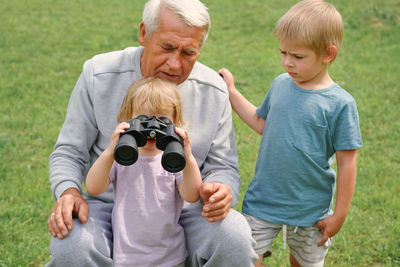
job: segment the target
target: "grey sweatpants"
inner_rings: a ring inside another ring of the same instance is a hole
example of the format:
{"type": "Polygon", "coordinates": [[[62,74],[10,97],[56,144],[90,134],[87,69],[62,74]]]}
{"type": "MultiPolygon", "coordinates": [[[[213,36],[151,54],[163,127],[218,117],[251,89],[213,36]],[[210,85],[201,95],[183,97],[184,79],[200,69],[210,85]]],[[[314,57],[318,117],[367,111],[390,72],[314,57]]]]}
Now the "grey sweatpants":
{"type": "MultiPolygon", "coordinates": [[[[258,257],[253,248],[254,242],[251,235],[251,230],[246,220],[240,213],[235,210],[231,209],[227,217],[222,221],[210,223],[205,219],[201,217],[201,212],[202,206],[200,202],[189,204],[183,209],[179,222],[184,227],[187,249],[189,255],[185,266],[203,266],[222,267],[226,266],[232,267],[236,266],[240,267],[253,266],[253,263],[258,257]]],[[[111,215],[113,204],[90,199],[88,202],[90,209],[89,218],[87,224],[81,224],[76,218],[74,221],[74,228],[69,234],[69,236],[61,240],[51,237],[50,250],[51,258],[50,262],[46,264],[46,267],[81,266],[99,266],[103,267],[108,266],[112,267],[112,238],[111,215]]]]}

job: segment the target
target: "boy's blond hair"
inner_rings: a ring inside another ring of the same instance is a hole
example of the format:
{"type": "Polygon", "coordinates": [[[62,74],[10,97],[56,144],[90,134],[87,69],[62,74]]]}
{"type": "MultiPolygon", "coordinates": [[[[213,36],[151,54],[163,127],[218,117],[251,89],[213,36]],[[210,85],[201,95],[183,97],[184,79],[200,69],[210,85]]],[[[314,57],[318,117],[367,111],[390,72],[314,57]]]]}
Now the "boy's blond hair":
{"type": "Polygon", "coordinates": [[[181,126],[184,124],[182,114],[182,107],[183,105],[181,97],[175,84],[157,77],[147,77],[139,80],[133,83],[129,88],[122,103],[118,117],[119,122],[127,121],[131,119],[133,115],[141,115],[144,110],[152,114],[168,114],[173,110],[173,118],[171,118],[174,124],[181,126]]]}
{"type": "Polygon", "coordinates": [[[274,34],[278,37],[279,41],[292,41],[299,42],[302,44],[315,51],[318,56],[320,56],[327,52],[331,45],[335,45],[339,51],[339,49],[343,33],[343,22],[340,14],[333,5],[322,0],[305,0],[299,2],[290,8],[290,10],[283,16],[279,20],[274,30],[274,34]]]}

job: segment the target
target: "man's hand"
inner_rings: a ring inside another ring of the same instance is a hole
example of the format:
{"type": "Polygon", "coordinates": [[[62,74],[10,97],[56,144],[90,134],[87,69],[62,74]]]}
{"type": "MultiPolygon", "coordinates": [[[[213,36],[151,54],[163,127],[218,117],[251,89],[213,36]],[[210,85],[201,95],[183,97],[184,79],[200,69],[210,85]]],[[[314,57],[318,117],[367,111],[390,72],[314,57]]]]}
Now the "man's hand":
{"type": "Polygon", "coordinates": [[[77,216],[82,223],[86,223],[88,217],[89,211],[89,207],[86,201],[78,190],[74,188],[71,188],[66,190],[56,202],[53,207],[50,215],[48,221],[48,228],[50,233],[55,237],[61,240],[67,236],[74,226],[73,221],[73,215],[77,216]]]}
{"type": "Polygon", "coordinates": [[[210,222],[216,222],[225,218],[230,210],[232,202],[232,196],[230,188],[226,185],[221,183],[211,182],[206,182],[201,185],[200,191],[200,197],[204,200],[204,205],[202,213],[202,217],[206,218],[210,222]]]}

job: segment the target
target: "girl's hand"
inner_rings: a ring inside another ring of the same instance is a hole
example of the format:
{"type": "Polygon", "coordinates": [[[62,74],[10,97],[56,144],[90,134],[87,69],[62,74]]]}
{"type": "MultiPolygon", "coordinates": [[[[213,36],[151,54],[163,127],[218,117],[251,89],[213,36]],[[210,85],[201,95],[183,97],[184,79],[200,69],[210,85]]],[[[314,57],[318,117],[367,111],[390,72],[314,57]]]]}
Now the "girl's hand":
{"type": "Polygon", "coordinates": [[[115,129],[110,140],[110,143],[108,147],[107,146],[107,150],[111,151],[115,151],[114,150],[119,140],[121,134],[125,132],[125,130],[130,128],[130,127],[129,123],[125,122],[123,122],[119,124],[115,129]]]}
{"type": "Polygon", "coordinates": [[[175,130],[178,135],[182,138],[183,144],[184,153],[186,157],[188,157],[192,156],[191,144],[188,132],[185,130],[181,128],[177,127],[175,127],[175,130]]]}

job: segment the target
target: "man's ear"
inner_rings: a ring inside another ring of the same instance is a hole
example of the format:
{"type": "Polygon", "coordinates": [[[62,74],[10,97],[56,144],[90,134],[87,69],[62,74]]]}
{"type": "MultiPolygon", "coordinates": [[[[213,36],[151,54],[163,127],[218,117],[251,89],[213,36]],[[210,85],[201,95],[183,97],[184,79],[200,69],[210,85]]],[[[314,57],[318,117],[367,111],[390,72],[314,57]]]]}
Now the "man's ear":
{"type": "Polygon", "coordinates": [[[330,63],[336,58],[338,51],[338,50],[337,46],[333,45],[330,45],[327,50],[324,56],[324,60],[323,60],[325,64],[329,64],[330,63]]]}
{"type": "Polygon", "coordinates": [[[139,44],[142,46],[144,46],[145,41],[147,36],[146,35],[146,31],[145,27],[144,22],[141,22],[140,27],[138,39],[139,44]]]}

